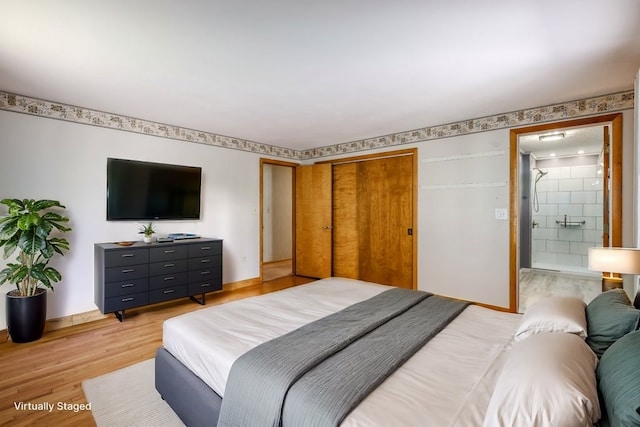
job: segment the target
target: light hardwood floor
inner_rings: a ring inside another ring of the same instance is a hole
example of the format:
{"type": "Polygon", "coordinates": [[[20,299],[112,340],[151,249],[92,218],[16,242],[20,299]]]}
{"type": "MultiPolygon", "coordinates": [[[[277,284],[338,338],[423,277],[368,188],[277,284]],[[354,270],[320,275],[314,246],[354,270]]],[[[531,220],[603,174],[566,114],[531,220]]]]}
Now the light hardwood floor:
{"type": "Polygon", "coordinates": [[[87,403],[81,385],[83,380],[101,375],[153,357],[162,340],[162,321],[183,313],[242,298],[262,294],[312,281],[313,279],[293,276],[231,291],[207,294],[207,303],[204,307],[185,299],[127,311],[126,320],[122,323],[113,317],[46,332],[42,339],[32,343],[16,344],[7,339],[6,333],[0,336],[0,426],[95,426],[90,411],[77,412],[58,410],[58,402],[65,404],[87,403]],[[52,413],[42,410],[18,410],[15,405],[22,402],[33,405],[47,403],[54,405],[52,413]]]}
{"type": "Polygon", "coordinates": [[[270,281],[276,279],[282,278],[293,274],[293,263],[292,259],[288,259],[284,260],[268,262],[263,264],[263,270],[262,272],[264,281],[270,281]]]}

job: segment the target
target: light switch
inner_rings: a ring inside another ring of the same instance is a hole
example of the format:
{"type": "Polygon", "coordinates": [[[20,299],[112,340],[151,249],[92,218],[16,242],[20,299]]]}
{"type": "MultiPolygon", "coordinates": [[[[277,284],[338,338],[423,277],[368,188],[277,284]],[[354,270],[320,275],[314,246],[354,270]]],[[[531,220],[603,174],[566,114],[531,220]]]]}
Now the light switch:
{"type": "Polygon", "coordinates": [[[508,220],[508,209],[504,208],[496,208],[495,211],[495,218],[498,220],[508,220]]]}

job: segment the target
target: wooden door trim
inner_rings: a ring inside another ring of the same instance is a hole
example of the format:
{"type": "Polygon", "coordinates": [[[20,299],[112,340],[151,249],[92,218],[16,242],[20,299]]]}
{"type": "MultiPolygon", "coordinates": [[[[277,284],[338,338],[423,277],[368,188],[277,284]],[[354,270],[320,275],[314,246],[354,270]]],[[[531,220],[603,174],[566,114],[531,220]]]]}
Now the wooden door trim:
{"type": "Polygon", "coordinates": [[[263,166],[267,164],[279,166],[292,167],[292,261],[294,266],[295,264],[295,194],[295,168],[299,166],[299,163],[288,162],[284,161],[266,158],[260,158],[260,170],[259,185],[260,189],[259,200],[260,230],[260,266],[259,270],[260,278],[261,283],[263,279],[263,267],[264,261],[263,257],[264,253],[264,228],[263,205],[264,199],[263,188],[264,184],[263,171],[263,166]]]}
{"type": "Polygon", "coordinates": [[[412,155],[417,156],[417,148],[410,148],[412,149],[407,149],[363,155],[359,156],[345,157],[326,160],[316,162],[316,164],[328,163],[333,164],[338,164],[371,160],[401,156],[412,155]]]}
{"type": "Polygon", "coordinates": [[[518,285],[518,244],[517,239],[519,228],[519,199],[518,195],[519,167],[519,151],[518,138],[520,134],[542,132],[559,128],[576,127],[611,123],[611,144],[612,148],[611,163],[611,214],[610,218],[612,222],[610,240],[612,247],[622,246],[622,151],[623,147],[622,134],[622,113],[615,113],[606,115],[537,125],[510,130],[510,175],[509,179],[510,195],[509,204],[510,208],[509,267],[509,311],[517,312],[518,285]]]}
{"type": "Polygon", "coordinates": [[[366,161],[401,156],[413,156],[412,196],[412,226],[413,234],[412,245],[413,255],[412,288],[417,290],[418,278],[417,262],[418,258],[418,168],[418,148],[409,148],[400,150],[388,151],[364,155],[338,158],[316,162],[317,164],[328,163],[333,165],[354,162],[366,161]]]}

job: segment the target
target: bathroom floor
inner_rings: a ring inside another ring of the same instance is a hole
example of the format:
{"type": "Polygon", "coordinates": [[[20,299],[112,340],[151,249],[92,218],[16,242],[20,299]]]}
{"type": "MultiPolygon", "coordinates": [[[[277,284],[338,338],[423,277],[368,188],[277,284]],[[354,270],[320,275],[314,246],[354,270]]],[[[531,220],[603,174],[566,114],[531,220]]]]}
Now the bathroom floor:
{"type": "Polygon", "coordinates": [[[601,293],[602,283],[600,277],[593,277],[576,274],[571,274],[553,271],[521,269],[520,273],[519,288],[519,312],[523,313],[536,302],[541,299],[552,295],[573,296],[580,298],[588,304],[594,298],[601,293]]]}

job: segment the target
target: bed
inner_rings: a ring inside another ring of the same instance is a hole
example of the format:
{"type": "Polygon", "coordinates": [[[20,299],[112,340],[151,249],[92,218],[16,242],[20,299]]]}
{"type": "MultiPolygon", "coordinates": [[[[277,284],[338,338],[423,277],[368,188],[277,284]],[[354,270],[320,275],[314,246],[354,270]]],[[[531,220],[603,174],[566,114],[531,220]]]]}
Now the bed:
{"type": "MultiPolygon", "coordinates": [[[[339,422],[340,426],[470,426],[522,424],[529,417],[527,425],[545,422],[535,401],[551,416],[561,403],[573,409],[557,421],[576,420],[572,425],[593,425],[602,417],[596,389],[596,369],[598,357],[587,344],[586,306],[580,300],[554,299],[552,304],[539,304],[540,309],[523,315],[502,312],[474,305],[465,305],[450,321],[369,393],[339,422]],[[522,395],[523,383],[540,381],[540,377],[553,379],[553,386],[522,395]],[[557,363],[570,353],[571,364],[557,363]],[[514,374],[532,368],[533,375],[514,374]],[[561,402],[549,403],[555,392],[561,402]],[[540,375],[540,370],[549,371],[549,376],[540,375]],[[553,352],[541,350],[558,348],[553,352]]],[[[156,389],[188,426],[216,425],[222,408],[231,400],[234,365],[248,354],[298,330],[376,298],[385,298],[392,287],[350,279],[330,278],[272,293],[215,306],[169,319],[163,323],[163,346],[156,353],[156,389]]],[[[240,400],[252,402],[253,392],[247,392],[240,400]]],[[[248,425],[231,422],[222,416],[225,425],[248,425]]],[[[427,301],[437,296],[428,295],[427,301]]]]}

